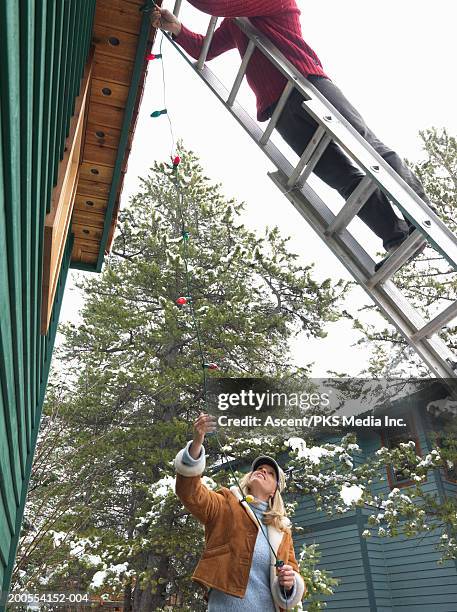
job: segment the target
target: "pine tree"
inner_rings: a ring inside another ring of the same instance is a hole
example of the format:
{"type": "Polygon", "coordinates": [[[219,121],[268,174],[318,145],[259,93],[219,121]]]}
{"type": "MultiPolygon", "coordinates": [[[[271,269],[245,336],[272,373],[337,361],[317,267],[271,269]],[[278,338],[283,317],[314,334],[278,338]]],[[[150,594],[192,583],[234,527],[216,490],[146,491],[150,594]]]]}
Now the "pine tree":
{"type": "MultiPolygon", "coordinates": [[[[268,229],[260,239],[240,223],[243,205],[222,198],[219,187],[210,184],[193,153],[184,151],[178,173],[166,164],[156,164],[119,220],[119,231],[108,266],[100,277],[83,280],[80,284],[86,298],[80,325],[63,327],[64,341],[45,408],[46,416],[33,474],[32,489],[15,577],[30,587],[45,580],[48,589],[77,584],[83,590],[99,575],[100,591],[126,599],[126,610],[160,610],[172,603],[177,610],[205,610],[205,603],[190,578],[203,544],[203,529],[183,508],[174,493],[173,457],[191,436],[191,423],[203,405],[200,338],[205,361],[218,363],[221,369],[211,376],[269,376],[288,381],[306,378],[309,368],[291,368],[287,341],[300,330],[310,337],[325,336],[324,325],[341,317],[339,301],[347,291],[345,283],[314,282],[311,268],[299,266],[277,229],[268,229]],[[176,298],[190,295],[200,325],[198,338],[189,305],[178,306],[176,298]]],[[[373,514],[367,536],[377,527],[378,535],[413,534],[432,529],[444,531],[441,546],[444,558],[454,558],[457,552],[457,522],[454,503],[437,507],[422,486],[429,471],[454,462],[455,445],[449,444],[425,458],[417,456],[409,443],[391,451],[386,449],[362,464],[354,438],[348,435],[337,445],[295,439],[290,442],[297,452],[288,463],[294,470],[288,488],[297,495],[313,495],[317,505],[332,513],[344,513],[347,508],[342,491],[373,514]],[[407,495],[395,489],[386,497],[371,495],[371,482],[385,474],[385,464],[408,472],[417,485],[407,495]],[[435,525],[426,524],[431,515],[435,525]]],[[[318,552],[311,548],[300,554],[302,571],[312,596],[309,605],[319,610],[321,594],[331,594],[335,581],[324,572],[315,573],[318,552]]],[[[229,454],[238,457],[237,467],[247,466],[259,449],[256,438],[230,440],[229,454]]],[[[228,484],[225,469],[210,470],[223,459],[214,440],[208,439],[210,487],[228,484]]],[[[261,451],[274,455],[285,452],[283,435],[261,441],[261,451]]],[[[423,164],[419,171],[436,173],[436,166],[423,164]]],[[[414,296],[414,279],[405,275],[405,291],[411,285],[414,296]]]]}
{"type": "MultiPolygon", "coordinates": [[[[81,326],[67,325],[62,328],[65,340],[58,355],[60,371],[55,374],[67,387],[60,401],[58,419],[66,433],[53,455],[65,461],[58,478],[72,484],[71,507],[51,528],[55,532],[70,530],[67,554],[83,565],[92,561],[91,579],[97,569],[115,568],[105,576],[104,586],[124,584],[124,594],[136,612],[162,609],[173,595],[179,596],[183,609],[198,610],[203,606],[188,578],[198,558],[202,536],[201,527],[186,513],[170,489],[173,473],[170,461],[191,435],[191,423],[202,407],[202,373],[199,340],[203,348],[205,361],[218,363],[222,376],[282,376],[295,371],[306,375],[307,367],[291,369],[288,340],[299,331],[310,337],[325,336],[324,325],[341,317],[338,304],[348,288],[344,282],[314,281],[311,266],[301,266],[275,227],[259,238],[239,221],[244,205],[222,198],[220,187],[210,184],[193,152],[182,150],[179,169],[157,163],[119,219],[119,229],[109,262],[100,277],[83,279],[79,285],[85,297],[81,326]],[[176,298],[190,295],[199,326],[198,336],[189,305],[178,306],[176,298]]],[[[39,566],[49,583],[66,580],[68,568],[45,563],[39,566]]],[[[25,572],[37,561],[25,554],[20,570],[25,572]]],[[[217,448],[211,450],[216,460],[217,448]]]]}

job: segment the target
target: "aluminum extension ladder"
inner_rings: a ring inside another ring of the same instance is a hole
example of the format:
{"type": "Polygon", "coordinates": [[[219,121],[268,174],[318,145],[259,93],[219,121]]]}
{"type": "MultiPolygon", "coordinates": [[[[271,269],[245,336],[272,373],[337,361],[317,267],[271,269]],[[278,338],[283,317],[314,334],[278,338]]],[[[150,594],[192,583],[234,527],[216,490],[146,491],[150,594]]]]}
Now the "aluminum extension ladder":
{"type": "MultiPolygon", "coordinates": [[[[323,240],[430,369],[435,377],[457,379],[457,358],[436,334],[457,315],[457,301],[427,323],[391,280],[396,271],[407,261],[421,243],[428,242],[457,270],[457,238],[415,193],[338,112],[282,54],[276,47],[253,26],[247,18],[235,18],[235,22],[250,41],[230,92],[205,64],[207,55],[218,18],[211,17],[199,59],[195,62],[166,34],[168,39],[245,129],[276,167],[277,171],[268,174],[275,184],[323,240]],[[378,271],[374,271],[374,261],[348,231],[347,226],[378,186],[415,225],[416,229],[389,258],[378,271]],[[307,180],[327,146],[332,140],[340,145],[348,155],[365,172],[365,176],[336,216],[309,185],[307,180]],[[236,97],[253,53],[256,48],[287,78],[287,84],[270,120],[265,130],[236,102],[236,97]],[[295,88],[304,96],[304,108],[318,122],[318,128],[297,164],[293,166],[270,140],[272,133],[289,96],[295,88]]],[[[178,16],[182,0],[175,0],[174,15],[178,16]]]]}

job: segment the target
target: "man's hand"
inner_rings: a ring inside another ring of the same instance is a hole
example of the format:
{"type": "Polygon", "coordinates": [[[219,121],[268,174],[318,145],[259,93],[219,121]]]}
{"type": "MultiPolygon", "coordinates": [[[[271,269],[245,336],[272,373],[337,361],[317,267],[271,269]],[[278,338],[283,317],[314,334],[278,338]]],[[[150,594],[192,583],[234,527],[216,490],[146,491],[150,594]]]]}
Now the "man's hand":
{"type": "Polygon", "coordinates": [[[279,584],[287,590],[291,589],[294,585],[295,581],[295,574],[293,568],[289,565],[284,565],[281,567],[277,568],[278,578],[279,584]]]}
{"type": "Polygon", "coordinates": [[[194,459],[198,459],[204,439],[206,433],[216,431],[216,418],[202,412],[194,422],[194,430],[193,441],[189,448],[189,453],[194,459]]]}
{"type": "Polygon", "coordinates": [[[153,27],[161,29],[169,32],[176,36],[181,32],[181,23],[170,11],[166,9],[162,9],[158,7],[154,6],[151,17],[153,27]]]}

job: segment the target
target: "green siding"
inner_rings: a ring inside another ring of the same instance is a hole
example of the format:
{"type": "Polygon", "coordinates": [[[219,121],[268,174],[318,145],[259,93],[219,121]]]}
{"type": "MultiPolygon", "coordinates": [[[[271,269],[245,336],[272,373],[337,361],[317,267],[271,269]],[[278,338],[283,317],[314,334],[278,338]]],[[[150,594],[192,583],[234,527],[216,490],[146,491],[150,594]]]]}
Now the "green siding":
{"type": "Polygon", "coordinates": [[[447,496],[450,496],[457,497],[457,483],[455,482],[447,481],[443,474],[442,479],[442,484],[444,491],[447,496]]]}
{"type": "Polygon", "coordinates": [[[370,610],[368,591],[365,579],[362,550],[356,516],[353,515],[347,519],[351,522],[345,525],[342,520],[335,526],[338,521],[327,520],[327,528],[321,524],[308,528],[313,531],[301,537],[295,537],[297,549],[301,548],[303,543],[309,544],[318,543],[321,554],[319,568],[331,571],[333,576],[340,579],[340,583],[335,589],[333,596],[325,600],[328,610],[339,610],[352,609],[362,611],[370,610]]]}
{"type": "Polygon", "coordinates": [[[56,182],[59,162],[63,156],[65,142],[91,40],[95,0],[64,2],[21,0],[0,3],[0,252],[2,256],[0,262],[0,584],[3,591],[8,590],[20,528],[52,352],[61,300],[71,256],[72,236],[67,241],[49,332],[46,336],[40,336],[40,320],[44,218],[50,207],[51,192],[56,182]]]}
{"type": "MultiPolygon", "coordinates": [[[[416,611],[433,610],[437,612],[455,612],[457,608],[457,563],[450,561],[438,566],[439,554],[435,548],[441,534],[429,533],[410,538],[399,536],[395,538],[380,538],[374,534],[368,540],[361,536],[368,515],[368,511],[349,512],[336,518],[317,511],[313,502],[309,496],[299,501],[293,521],[304,528],[304,535],[295,538],[297,553],[303,543],[318,543],[322,554],[319,567],[330,571],[342,581],[331,598],[326,599],[328,610],[343,610],[351,608],[365,611],[416,611]]],[[[440,471],[433,471],[424,485],[425,492],[439,496],[457,496],[457,485],[444,480],[440,471]]],[[[430,449],[429,438],[426,434],[427,421],[419,407],[415,414],[415,425],[422,453],[426,454],[430,449]]],[[[381,446],[379,435],[368,430],[358,437],[364,455],[369,456],[381,446]]],[[[389,492],[388,481],[375,482],[371,490],[376,494],[389,492]]]]}
{"type": "MultiPolygon", "coordinates": [[[[0,412],[0,590],[8,591],[21,524],[62,297],[70,261],[73,238],[70,233],[66,244],[48,335],[40,336],[40,321],[44,219],[50,209],[52,189],[55,185],[79,91],[84,68],[90,47],[96,0],[42,0],[19,0],[0,3],[0,251],[0,412]]],[[[89,268],[100,272],[116,195],[119,189],[120,171],[125,153],[144,66],[144,56],[149,43],[150,22],[146,12],[142,19],[131,85],[127,102],[113,181],[111,188],[98,264],[89,268]]]]}

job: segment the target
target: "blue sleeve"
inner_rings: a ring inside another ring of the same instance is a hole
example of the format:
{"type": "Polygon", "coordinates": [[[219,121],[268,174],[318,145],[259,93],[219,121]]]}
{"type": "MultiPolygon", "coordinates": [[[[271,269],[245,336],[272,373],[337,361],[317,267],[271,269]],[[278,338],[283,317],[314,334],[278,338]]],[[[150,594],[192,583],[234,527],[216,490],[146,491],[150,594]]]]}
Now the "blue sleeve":
{"type": "Polygon", "coordinates": [[[182,462],[186,465],[194,466],[194,465],[198,464],[201,460],[203,452],[203,446],[201,450],[199,456],[196,460],[191,456],[189,452],[189,448],[193,441],[189,441],[186,445],[183,454],[181,458],[182,462]]]}

